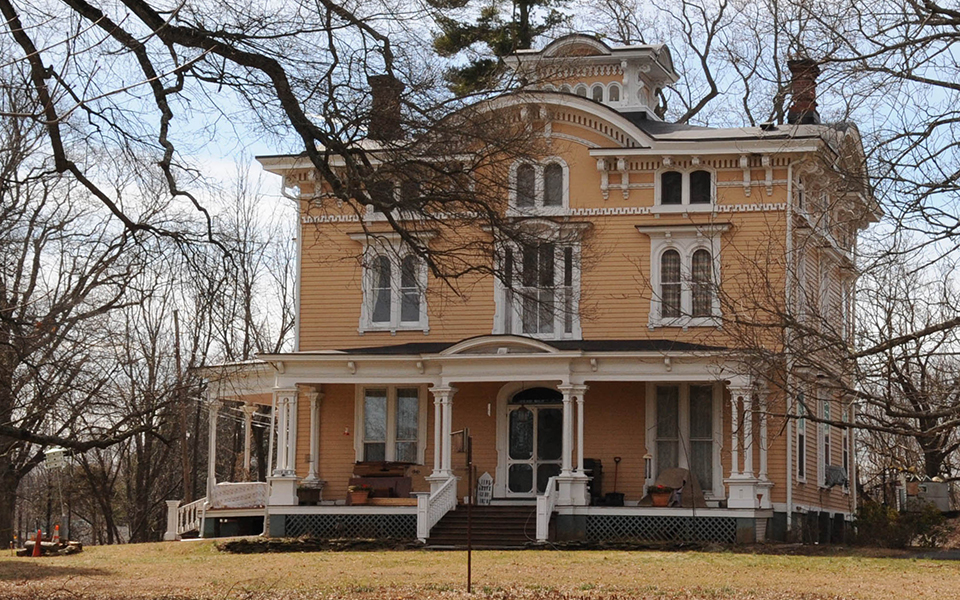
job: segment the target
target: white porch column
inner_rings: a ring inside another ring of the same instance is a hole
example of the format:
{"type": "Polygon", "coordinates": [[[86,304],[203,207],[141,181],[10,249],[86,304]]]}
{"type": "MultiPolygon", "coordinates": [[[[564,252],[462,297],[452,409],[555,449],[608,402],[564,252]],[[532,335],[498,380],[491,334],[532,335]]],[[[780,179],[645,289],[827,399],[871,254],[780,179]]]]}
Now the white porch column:
{"type": "Polygon", "coordinates": [[[442,404],[441,395],[434,392],[434,459],[433,470],[431,474],[432,477],[439,477],[442,471],[441,454],[441,449],[443,437],[442,432],[442,404]]]}
{"type": "Polygon", "coordinates": [[[453,476],[452,459],[452,399],[457,390],[452,387],[438,388],[434,393],[439,393],[441,396],[442,420],[443,427],[442,436],[442,475],[448,478],[453,476]]]}
{"type": "Polygon", "coordinates": [[[758,495],[761,491],[753,472],[753,444],[752,425],[753,409],[752,405],[755,388],[748,377],[737,378],[728,385],[731,402],[732,423],[731,448],[731,474],[725,481],[728,486],[728,508],[757,509],[760,505],[758,495]],[[744,458],[742,472],[739,466],[739,432],[737,427],[739,407],[742,402],[743,408],[743,444],[744,458]]]}
{"type": "Polygon", "coordinates": [[[563,440],[561,474],[557,477],[558,487],[557,504],[583,506],[589,503],[587,488],[587,478],[583,472],[583,407],[584,395],[587,389],[586,385],[561,385],[557,388],[563,395],[563,440]],[[574,472],[572,468],[572,454],[574,442],[573,411],[575,403],[577,410],[577,445],[578,455],[577,466],[578,470],[574,472]]]}
{"type": "Polygon", "coordinates": [[[558,387],[563,396],[562,401],[562,446],[561,477],[570,477],[572,474],[572,461],[573,433],[572,408],[573,400],[574,386],[568,385],[562,385],[558,387]]]}
{"type": "Polygon", "coordinates": [[[754,478],[753,461],[754,456],[753,439],[753,418],[754,414],[753,405],[753,393],[747,393],[743,398],[744,430],[743,449],[744,453],[743,468],[743,475],[750,478],[754,478]]]}
{"type": "Polygon", "coordinates": [[[764,480],[768,480],[768,435],[767,412],[767,398],[765,393],[761,391],[758,395],[759,420],[760,450],[759,479],[764,480]]]}
{"type": "Polygon", "coordinates": [[[216,460],[217,438],[217,427],[218,411],[222,404],[218,399],[210,398],[207,405],[208,411],[208,467],[206,491],[207,502],[211,502],[216,482],[216,460]]]}
{"type": "Polygon", "coordinates": [[[319,449],[319,415],[320,403],[323,397],[323,394],[315,390],[304,393],[310,402],[310,453],[308,474],[303,483],[313,486],[316,486],[319,482],[318,471],[319,449]]]}
{"type": "Polygon", "coordinates": [[[296,468],[297,432],[298,410],[298,391],[295,390],[288,398],[288,416],[287,421],[288,423],[287,446],[288,455],[287,460],[287,469],[292,475],[295,474],[296,468]]]}
{"type": "Polygon", "coordinates": [[[270,486],[269,505],[297,505],[297,486],[298,480],[295,473],[295,464],[294,460],[296,439],[295,432],[296,423],[295,414],[297,404],[296,400],[298,391],[292,388],[286,389],[275,389],[275,405],[277,413],[277,463],[272,476],[267,478],[270,486]]]}
{"type": "Polygon", "coordinates": [[[731,477],[739,474],[739,436],[740,432],[738,427],[740,394],[738,388],[730,388],[731,414],[731,477]]]}
{"type": "Polygon", "coordinates": [[[251,459],[252,433],[252,423],[253,415],[257,410],[257,406],[253,404],[247,403],[242,406],[242,410],[244,414],[244,450],[243,465],[244,477],[246,481],[250,481],[251,459]]]}

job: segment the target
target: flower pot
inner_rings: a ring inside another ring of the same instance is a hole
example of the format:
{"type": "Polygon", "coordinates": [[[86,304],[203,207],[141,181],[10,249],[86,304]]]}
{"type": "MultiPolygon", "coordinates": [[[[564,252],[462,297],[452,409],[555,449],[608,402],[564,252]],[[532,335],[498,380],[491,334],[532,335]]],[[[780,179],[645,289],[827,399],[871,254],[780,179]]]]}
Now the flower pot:
{"type": "Polygon", "coordinates": [[[667,507],[669,503],[672,492],[655,492],[650,494],[653,506],[658,507],[667,507]]]}
{"type": "Polygon", "coordinates": [[[369,495],[370,491],[353,491],[348,493],[349,505],[366,505],[368,500],[369,495]]]}

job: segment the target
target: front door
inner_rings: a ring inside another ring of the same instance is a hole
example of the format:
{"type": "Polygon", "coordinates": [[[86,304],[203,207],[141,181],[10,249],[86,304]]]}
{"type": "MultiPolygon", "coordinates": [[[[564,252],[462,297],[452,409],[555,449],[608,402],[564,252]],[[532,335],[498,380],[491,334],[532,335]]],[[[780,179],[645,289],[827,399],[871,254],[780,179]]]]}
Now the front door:
{"type": "Polygon", "coordinates": [[[544,492],[549,478],[560,473],[563,441],[562,429],[563,417],[562,407],[559,402],[560,393],[546,388],[538,388],[518,393],[510,402],[508,408],[507,495],[515,497],[530,497],[544,492]]]}

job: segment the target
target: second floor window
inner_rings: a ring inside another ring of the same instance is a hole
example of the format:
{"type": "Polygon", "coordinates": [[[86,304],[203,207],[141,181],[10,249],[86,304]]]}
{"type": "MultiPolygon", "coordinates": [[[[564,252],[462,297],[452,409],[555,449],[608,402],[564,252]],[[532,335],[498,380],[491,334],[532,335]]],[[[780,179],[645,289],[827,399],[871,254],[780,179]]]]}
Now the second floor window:
{"type": "Polygon", "coordinates": [[[364,265],[363,288],[363,305],[361,311],[360,332],[383,330],[395,331],[405,329],[428,330],[425,296],[427,273],[422,260],[413,254],[397,255],[396,250],[388,247],[379,252],[370,247],[367,251],[364,265]]]}
{"type": "Polygon", "coordinates": [[[713,282],[714,261],[709,250],[700,248],[694,251],[686,266],[679,250],[667,249],[660,257],[660,318],[665,319],[676,319],[686,315],[696,318],[709,318],[715,315],[715,296],[713,282]]]}

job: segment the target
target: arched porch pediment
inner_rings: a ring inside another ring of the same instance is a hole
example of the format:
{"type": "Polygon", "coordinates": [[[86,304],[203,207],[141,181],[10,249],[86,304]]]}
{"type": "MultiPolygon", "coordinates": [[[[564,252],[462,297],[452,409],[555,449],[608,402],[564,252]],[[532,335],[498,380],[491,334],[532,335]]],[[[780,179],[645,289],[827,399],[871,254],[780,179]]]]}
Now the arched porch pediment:
{"type": "Polygon", "coordinates": [[[507,354],[558,354],[559,350],[539,340],[516,335],[492,335],[490,336],[481,336],[464,340],[441,352],[440,356],[470,355],[507,354]]]}

